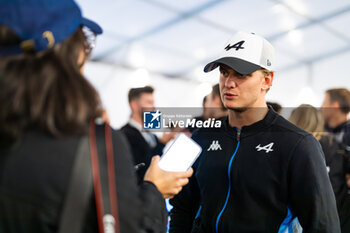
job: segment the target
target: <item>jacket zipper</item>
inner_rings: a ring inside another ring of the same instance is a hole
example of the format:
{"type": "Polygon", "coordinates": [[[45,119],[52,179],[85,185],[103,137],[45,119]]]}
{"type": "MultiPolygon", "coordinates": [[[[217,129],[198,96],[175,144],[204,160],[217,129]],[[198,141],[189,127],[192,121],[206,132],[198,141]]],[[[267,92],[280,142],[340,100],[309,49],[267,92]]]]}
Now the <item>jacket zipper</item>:
{"type": "Polygon", "coordinates": [[[231,190],[231,168],[233,160],[238,150],[240,144],[240,140],[241,130],[239,129],[237,129],[237,145],[235,150],[232,156],[231,157],[228,168],[228,175],[229,183],[229,187],[225,203],[217,218],[216,223],[216,233],[219,233],[218,228],[219,222],[222,215],[227,205],[229,198],[231,190]]]}

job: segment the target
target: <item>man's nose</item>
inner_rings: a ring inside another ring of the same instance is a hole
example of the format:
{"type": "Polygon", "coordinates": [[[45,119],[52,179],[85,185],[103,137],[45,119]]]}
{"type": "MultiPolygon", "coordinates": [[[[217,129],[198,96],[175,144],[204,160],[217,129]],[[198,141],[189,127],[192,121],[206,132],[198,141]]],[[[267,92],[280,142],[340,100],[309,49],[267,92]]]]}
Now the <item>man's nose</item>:
{"type": "Polygon", "coordinates": [[[237,86],[234,78],[233,75],[230,75],[225,81],[225,86],[228,88],[235,88],[237,86]]]}

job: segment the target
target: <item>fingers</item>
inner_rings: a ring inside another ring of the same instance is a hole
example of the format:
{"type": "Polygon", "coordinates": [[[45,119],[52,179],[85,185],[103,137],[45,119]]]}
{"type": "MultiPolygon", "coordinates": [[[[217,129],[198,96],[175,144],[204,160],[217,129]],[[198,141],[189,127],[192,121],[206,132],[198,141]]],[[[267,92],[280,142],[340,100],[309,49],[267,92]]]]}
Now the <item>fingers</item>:
{"type": "Polygon", "coordinates": [[[193,173],[193,170],[191,166],[190,169],[189,168],[186,172],[188,176],[186,177],[191,177],[193,173]]]}
{"type": "Polygon", "coordinates": [[[171,192],[168,193],[174,195],[175,195],[179,193],[182,189],[184,185],[186,185],[189,181],[189,179],[185,178],[183,179],[178,179],[173,185],[173,189],[172,187],[171,192]]]}
{"type": "Polygon", "coordinates": [[[185,185],[189,182],[189,179],[187,178],[182,178],[184,179],[179,179],[178,183],[181,187],[185,185]]]}
{"type": "Polygon", "coordinates": [[[160,159],[160,156],[158,155],[156,155],[152,157],[151,164],[158,162],[156,163],[158,163],[160,159]]]}
{"type": "Polygon", "coordinates": [[[160,158],[161,157],[157,155],[152,157],[151,164],[145,175],[144,180],[149,181],[155,184],[155,185],[162,194],[164,198],[172,198],[176,195],[181,191],[183,186],[189,182],[189,177],[193,176],[193,169],[191,168],[184,172],[170,172],[162,170],[158,165],[160,158]]]}
{"type": "Polygon", "coordinates": [[[170,199],[174,197],[176,195],[182,190],[182,186],[177,186],[179,187],[175,187],[171,190],[169,190],[169,192],[165,194],[163,194],[163,197],[166,199],[170,199]]]}
{"type": "Polygon", "coordinates": [[[167,195],[163,195],[163,198],[166,199],[171,199],[176,195],[165,194],[167,195]]]}
{"type": "Polygon", "coordinates": [[[184,185],[186,185],[189,181],[189,179],[187,178],[181,178],[179,179],[175,179],[172,183],[171,187],[168,188],[166,193],[163,193],[163,197],[171,199],[172,198],[180,192],[181,192],[182,189],[184,185]]]}
{"type": "Polygon", "coordinates": [[[160,159],[160,156],[158,155],[156,155],[152,157],[150,167],[157,167],[160,159]]]}
{"type": "Polygon", "coordinates": [[[192,176],[193,174],[193,170],[191,167],[190,169],[184,172],[177,172],[177,178],[188,178],[192,176]]]}

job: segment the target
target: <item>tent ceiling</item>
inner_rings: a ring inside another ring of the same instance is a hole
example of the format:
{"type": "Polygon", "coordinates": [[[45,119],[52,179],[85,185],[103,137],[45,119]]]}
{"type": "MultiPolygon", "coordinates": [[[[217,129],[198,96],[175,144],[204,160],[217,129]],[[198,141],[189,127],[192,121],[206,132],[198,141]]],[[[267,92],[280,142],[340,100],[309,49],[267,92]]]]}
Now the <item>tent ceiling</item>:
{"type": "Polygon", "coordinates": [[[104,34],[98,38],[97,46],[93,54],[93,60],[100,61],[133,68],[144,68],[168,76],[175,77],[180,76],[191,77],[198,76],[198,70],[211,60],[219,55],[223,45],[232,34],[239,30],[254,32],[263,36],[270,40],[276,49],[276,71],[283,71],[339,55],[350,50],[350,2],[346,0],[290,0],[286,1],[278,0],[247,0],[243,1],[233,0],[179,0],[175,1],[153,0],[122,0],[118,1],[106,0],[78,0],[78,4],[82,7],[84,15],[98,22],[104,29],[104,34]]]}

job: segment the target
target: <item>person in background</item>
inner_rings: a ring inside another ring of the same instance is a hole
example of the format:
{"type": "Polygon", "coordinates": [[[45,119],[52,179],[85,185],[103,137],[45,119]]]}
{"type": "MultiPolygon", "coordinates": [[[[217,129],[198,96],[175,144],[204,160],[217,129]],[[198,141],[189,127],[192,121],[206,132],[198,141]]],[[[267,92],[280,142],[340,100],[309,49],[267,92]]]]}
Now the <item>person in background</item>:
{"type": "Polygon", "coordinates": [[[346,172],[347,160],[344,153],[339,144],[335,139],[334,135],[325,131],[324,126],[324,120],[321,112],[311,105],[303,104],[293,110],[289,119],[294,124],[306,131],[312,133],[316,139],[320,142],[325,158],[328,173],[336,199],[337,207],[341,225],[341,229],[343,233],[350,232],[350,202],[349,195],[347,191],[346,176],[346,172]]]}
{"type": "MultiPolygon", "coordinates": [[[[204,95],[202,102],[202,115],[198,116],[195,117],[196,120],[199,120],[204,121],[205,119],[206,114],[207,116],[206,110],[207,112],[207,107],[208,99],[210,94],[209,94],[205,96],[204,95]]],[[[190,128],[191,133],[195,128],[190,128]]]]}
{"type": "MultiPolygon", "coordinates": [[[[322,105],[321,112],[324,118],[325,122],[325,130],[333,134],[338,143],[340,143],[344,152],[349,159],[350,157],[350,122],[349,118],[350,106],[350,91],[345,88],[336,88],[332,89],[329,89],[325,92],[325,96],[322,105]]],[[[347,173],[350,173],[350,164],[347,167],[348,168],[347,173]]]]}
{"type": "Polygon", "coordinates": [[[216,84],[212,86],[212,92],[207,96],[206,109],[204,116],[204,118],[205,120],[211,118],[219,119],[223,117],[227,116],[227,110],[223,104],[223,103],[220,96],[220,91],[219,84],[216,84]]]}
{"type": "Polygon", "coordinates": [[[203,151],[193,166],[194,174],[184,189],[169,202],[174,206],[171,212],[170,233],[248,233],[257,232],[262,233],[285,232],[294,218],[298,217],[304,233],[340,233],[340,227],[334,194],[328,176],[321,148],[317,140],[309,133],[295,126],[267,106],[265,98],[274,78],[273,68],[275,63],[273,46],[265,39],[253,33],[237,32],[222,48],[221,56],[204,67],[205,73],[219,68],[220,97],[228,111],[228,116],[222,119],[222,128],[201,129],[193,133],[192,138],[199,143],[203,151]]]}
{"type": "MultiPolygon", "coordinates": [[[[203,112],[202,117],[205,113],[206,105],[207,103],[209,94],[205,96],[204,95],[202,102],[202,106],[203,112]]],[[[200,119],[205,119],[203,117],[200,119]]]]}
{"type": "Polygon", "coordinates": [[[129,104],[131,111],[131,115],[128,123],[121,128],[121,131],[125,134],[130,145],[133,157],[134,165],[136,166],[137,174],[139,182],[143,180],[145,173],[151,162],[152,157],[155,155],[161,155],[164,147],[172,139],[178,133],[176,132],[163,133],[160,139],[155,135],[150,132],[143,130],[143,112],[145,109],[152,110],[155,108],[154,103],[154,98],[153,94],[154,90],[152,86],[147,86],[143,87],[137,88],[132,88],[129,90],[128,97],[129,104]]]}
{"type": "MultiPolygon", "coordinates": [[[[116,194],[119,218],[114,221],[119,223],[120,232],[134,233],[145,232],[164,233],[166,228],[166,215],[164,198],[169,198],[178,193],[191,175],[191,170],[183,173],[171,173],[161,170],[158,165],[159,157],[154,157],[141,185],[137,185],[131,161],[131,153],[125,137],[120,131],[114,131],[107,125],[93,124],[102,114],[102,104],[96,91],[81,73],[86,61],[90,56],[96,34],[101,34],[102,30],[97,24],[83,17],[77,4],[71,0],[0,0],[0,174],[0,233],[59,233],[64,203],[68,192],[79,144],[82,138],[88,136],[89,124],[98,132],[106,128],[110,129],[113,142],[116,194]]],[[[99,197],[90,191],[88,206],[71,212],[82,212],[82,233],[98,232],[102,225],[98,224],[95,201],[99,197]]],[[[100,134],[96,135],[97,140],[103,139],[100,134]]]]}
{"type": "MultiPolygon", "coordinates": [[[[208,120],[209,118],[213,119],[213,118],[217,120],[226,116],[227,116],[227,110],[223,104],[222,99],[221,101],[220,93],[219,84],[216,84],[212,86],[212,91],[208,95],[204,97],[203,102],[203,112],[202,116],[196,117],[195,118],[198,122],[198,120],[203,121],[208,120]]],[[[191,133],[192,132],[196,130],[198,128],[194,127],[189,128],[189,129],[191,133]]]]}

